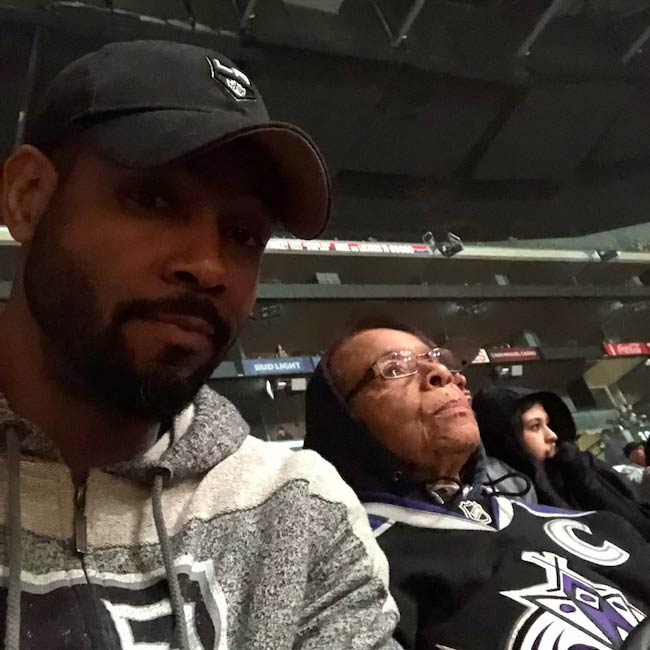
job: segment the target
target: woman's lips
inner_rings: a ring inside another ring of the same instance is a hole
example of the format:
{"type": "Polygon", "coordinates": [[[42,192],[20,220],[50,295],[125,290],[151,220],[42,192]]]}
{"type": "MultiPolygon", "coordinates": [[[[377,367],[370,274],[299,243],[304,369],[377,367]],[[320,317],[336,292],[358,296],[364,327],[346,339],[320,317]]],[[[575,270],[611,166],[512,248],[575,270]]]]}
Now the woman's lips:
{"type": "Polygon", "coordinates": [[[448,411],[469,410],[469,406],[465,397],[447,401],[443,404],[433,411],[432,415],[435,416],[444,413],[448,411]]]}

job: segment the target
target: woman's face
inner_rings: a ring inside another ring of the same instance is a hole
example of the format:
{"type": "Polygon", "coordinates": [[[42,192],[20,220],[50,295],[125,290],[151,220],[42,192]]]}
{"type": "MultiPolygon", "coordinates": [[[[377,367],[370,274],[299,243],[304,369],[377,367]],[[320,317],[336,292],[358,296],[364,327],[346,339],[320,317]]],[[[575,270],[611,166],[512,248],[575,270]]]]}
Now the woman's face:
{"type": "Polygon", "coordinates": [[[522,422],[523,436],[525,446],[534,459],[541,462],[554,456],[556,452],[556,444],[558,437],[549,426],[549,417],[542,404],[535,404],[521,415],[522,422]]]}

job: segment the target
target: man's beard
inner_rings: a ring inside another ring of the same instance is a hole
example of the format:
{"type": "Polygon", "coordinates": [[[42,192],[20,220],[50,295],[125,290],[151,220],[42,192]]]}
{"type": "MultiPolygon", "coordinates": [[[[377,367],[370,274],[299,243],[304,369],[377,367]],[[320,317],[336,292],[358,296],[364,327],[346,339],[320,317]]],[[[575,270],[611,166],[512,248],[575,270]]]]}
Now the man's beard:
{"type": "Polygon", "coordinates": [[[104,327],[94,287],[80,266],[59,242],[60,225],[56,217],[48,215],[38,226],[25,263],[24,290],[29,307],[43,334],[42,343],[47,372],[77,397],[98,402],[125,416],[167,421],[187,406],[218,364],[232,342],[232,328],[219,314],[212,303],[193,294],[158,300],[136,300],[118,304],[113,311],[108,325],[104,327]],[[183,362],[192,353],[180,346],[167,346],[147,369],[139,369],[122,333],[126,322],[135,319],[151,319],[162,314],[193,316],[206,320],[214,329],[213,353],[208,360],[188,375],[183,362]]]}

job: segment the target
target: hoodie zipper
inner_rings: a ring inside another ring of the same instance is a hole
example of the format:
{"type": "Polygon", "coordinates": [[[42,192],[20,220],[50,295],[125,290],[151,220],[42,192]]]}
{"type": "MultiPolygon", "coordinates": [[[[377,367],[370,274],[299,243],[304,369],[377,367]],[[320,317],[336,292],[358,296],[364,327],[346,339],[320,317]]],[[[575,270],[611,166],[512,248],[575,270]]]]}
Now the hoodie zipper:
{"type": "Polygon", "coordinates": [[[75,492],[75,510],[74,519],[75,541],[75,546],[76,550],[79,555],[84,555],[88,553],[87,536],[87,522],[85,509],[86,507],[86,494],[87,484],[85,480],[84,482],[77,486],[75,492]]]}

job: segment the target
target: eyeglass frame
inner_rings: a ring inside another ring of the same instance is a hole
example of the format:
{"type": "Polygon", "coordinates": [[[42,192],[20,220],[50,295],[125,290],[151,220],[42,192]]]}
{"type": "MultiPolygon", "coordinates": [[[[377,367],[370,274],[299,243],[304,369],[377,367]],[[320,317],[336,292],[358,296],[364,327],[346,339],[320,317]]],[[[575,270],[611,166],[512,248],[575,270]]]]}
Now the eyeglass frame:
{"type": "Polygon", "coordinates": [[[435,346],[426,352],[417,354],[412,350],[394,350],[383,354],[373,362],[353,388],[344,395],[344,399],[347,403],[376,378],[380,377],[385,380],[400,379],[407,377],[416,375],[421,364],[417,361],[426,356],[431,363],[440,363],[446,367],[453,374],[459,374],[463,369],[451,368],[446,364],[439,361],[440,356],[434,358],[434,353],[438,352],[448,352],[454,359],[454,353],[448,348],[440,346],[435,346]],[[392,355],[396,355],[402,353],[407,353],[416,359],[416,367],[414,371],[397,377],[385,377],[377,366],[383,359],[388,358],[392,355]]]}

